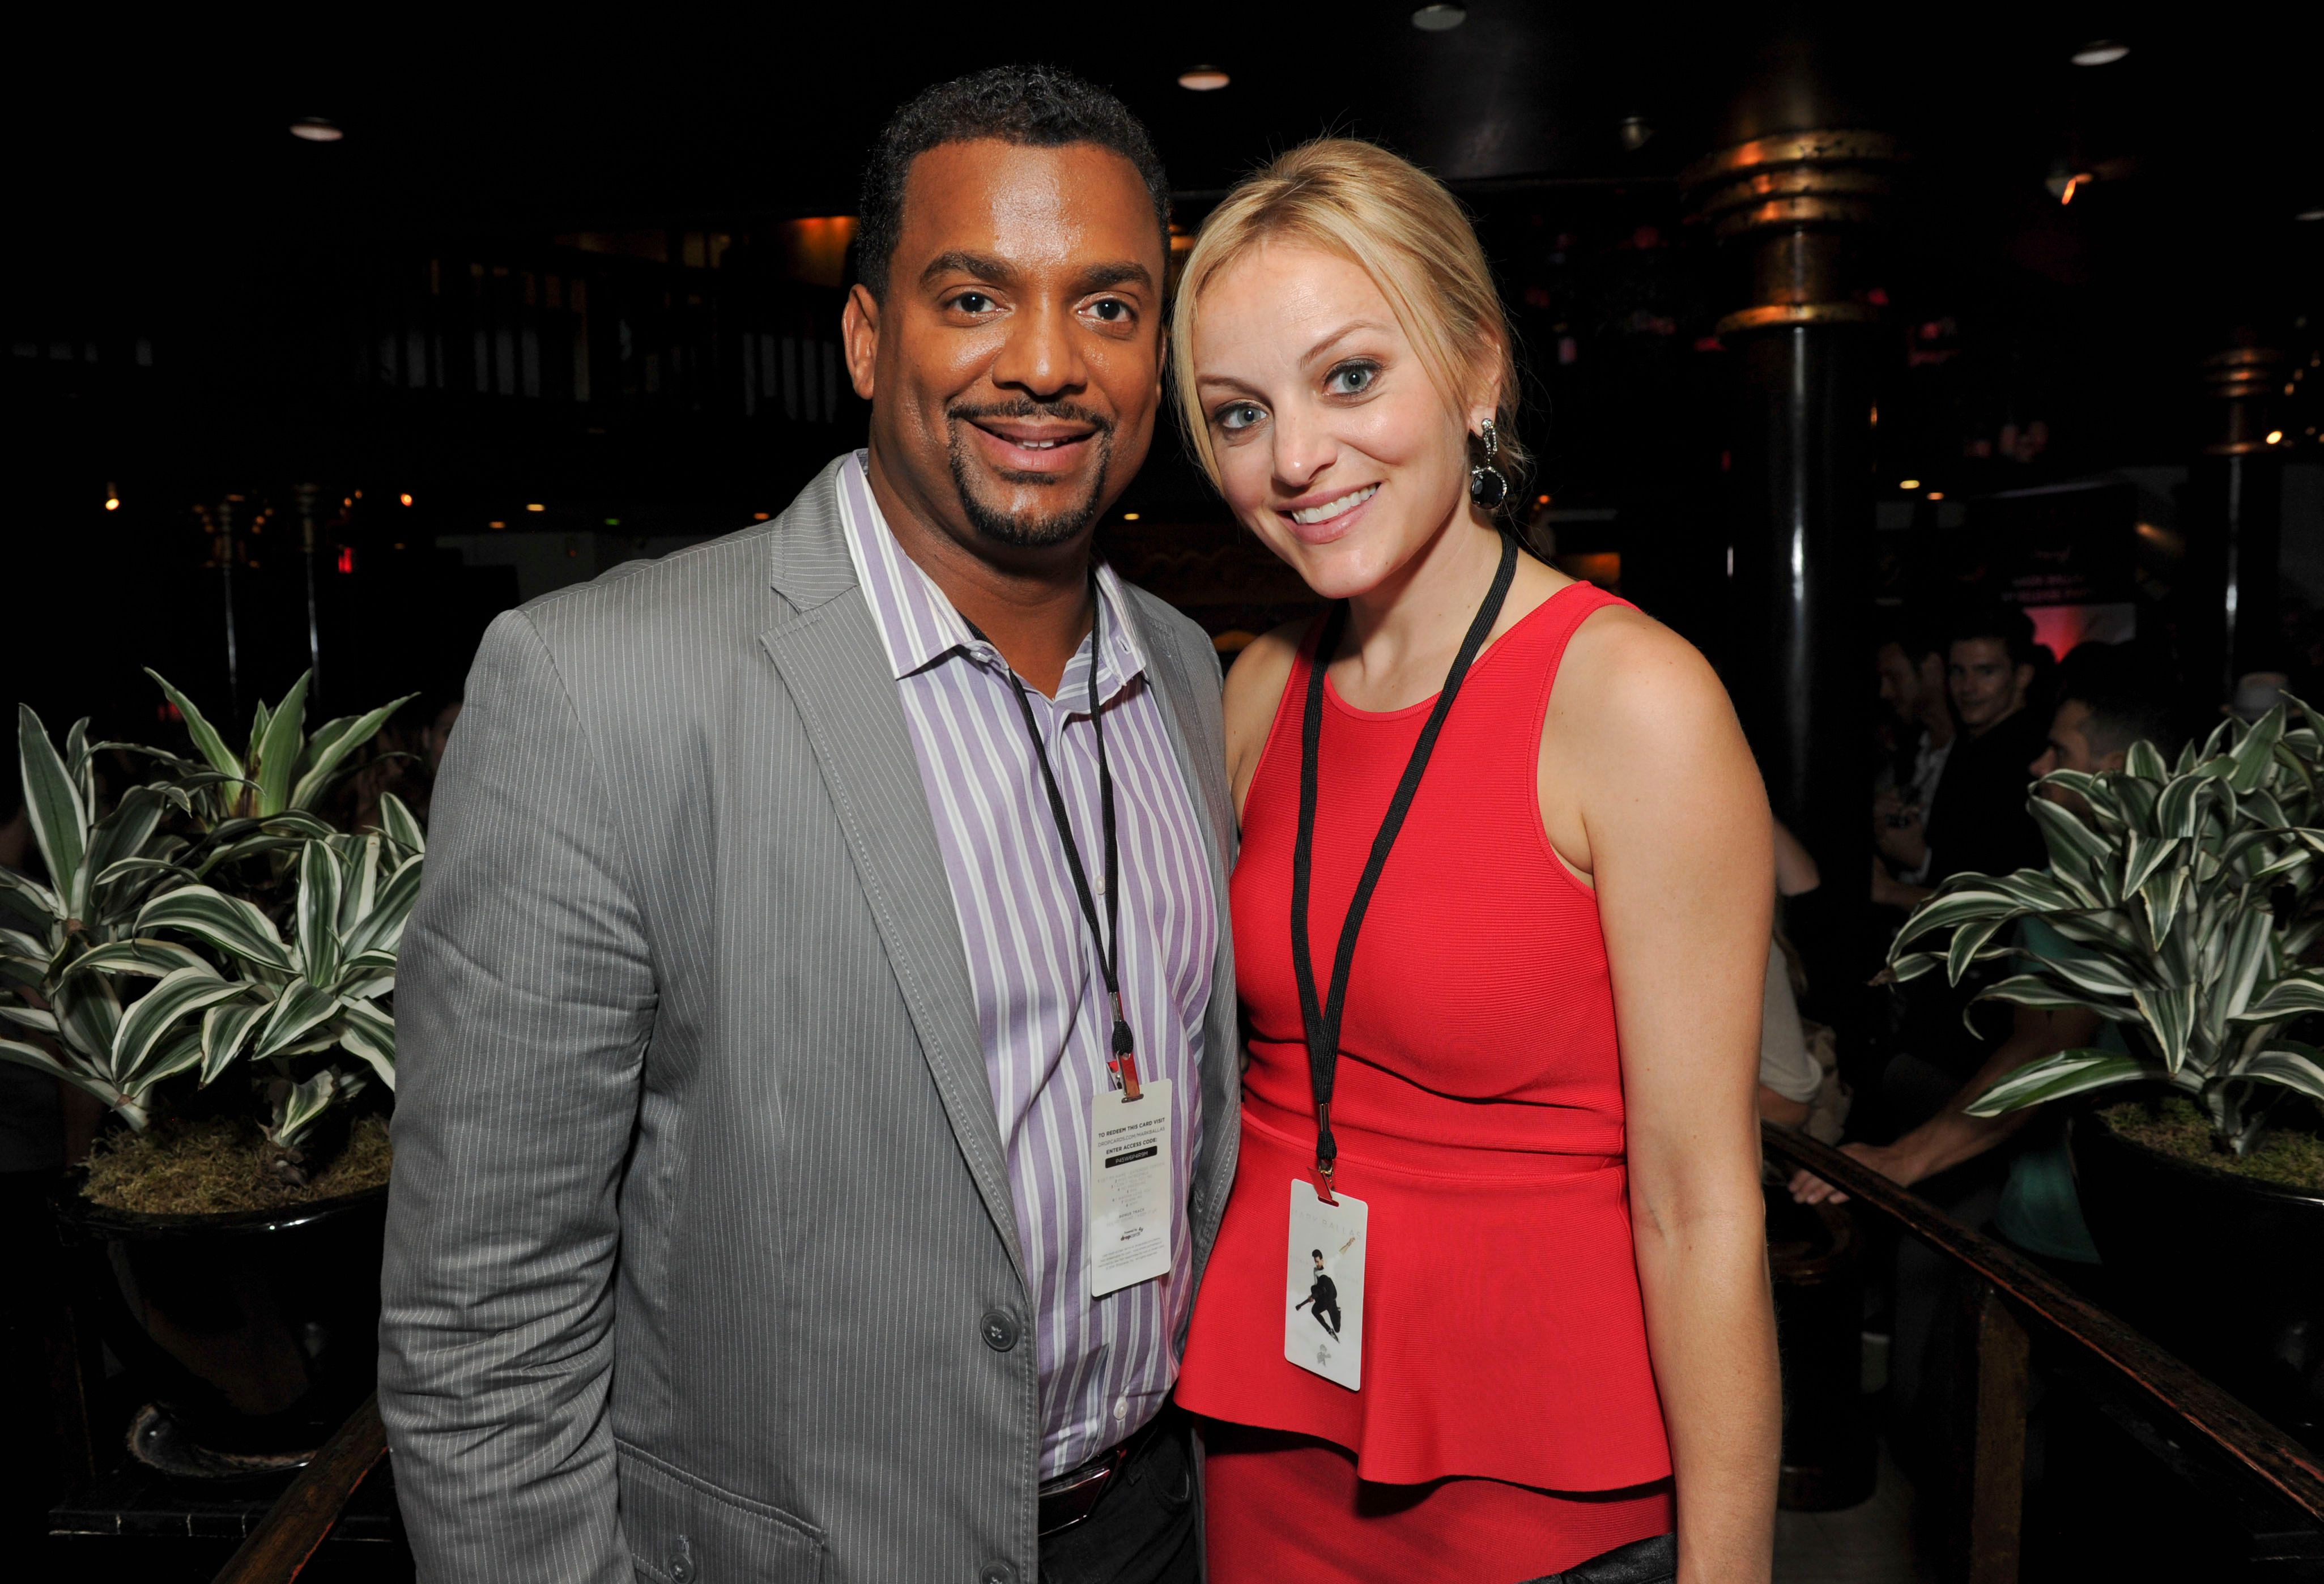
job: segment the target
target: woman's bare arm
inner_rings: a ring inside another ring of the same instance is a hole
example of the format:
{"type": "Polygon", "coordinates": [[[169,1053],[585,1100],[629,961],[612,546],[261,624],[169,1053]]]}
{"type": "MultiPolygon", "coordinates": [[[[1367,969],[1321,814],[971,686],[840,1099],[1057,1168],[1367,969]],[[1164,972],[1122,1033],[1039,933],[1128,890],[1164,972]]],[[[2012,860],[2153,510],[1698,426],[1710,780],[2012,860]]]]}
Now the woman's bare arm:
{"type": "Polygon", "coordinates": [[[1771,819],[1757,769],[1719,680],[1692,648],[1646,618],[1618,608],[1593,615],[1576,636],[1554,698],[1543,751],[1545,820],[1571,862],[1592,871],[1608,950],[1621,1046],[1634,1238],[1651,1350],[1675,1463],[1681,1580],[1739,1584],[1769,1577],[1780,1434],[1780,1397],[1766,1244],[1756,1100],[1760,1010],[1774,887],[1771,819]]]}

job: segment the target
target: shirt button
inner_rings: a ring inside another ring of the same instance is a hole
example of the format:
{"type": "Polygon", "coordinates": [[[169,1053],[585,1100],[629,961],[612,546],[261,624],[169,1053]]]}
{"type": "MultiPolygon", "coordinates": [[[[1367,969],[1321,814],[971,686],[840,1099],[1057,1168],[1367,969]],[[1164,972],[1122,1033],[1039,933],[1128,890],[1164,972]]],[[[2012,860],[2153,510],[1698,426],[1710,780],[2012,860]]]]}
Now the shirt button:
{"type": "Polygon", "coordinates": [[[999,1352],[1007,1352],[1014,1347],[1019,1338],[1019,1327],[1015,1319],[1005,1311],[994,1310],[985,1313],[981,1322],[982,1337],[989,1348],[999,1352]]]}
{"type": "Polygon", "coordinates": [[[990,1563],[982,1569],[979,1575],[979,1584],[1016,1584],[1018,1570],[1009,1562],[1003,1561],[990,1563]]]}

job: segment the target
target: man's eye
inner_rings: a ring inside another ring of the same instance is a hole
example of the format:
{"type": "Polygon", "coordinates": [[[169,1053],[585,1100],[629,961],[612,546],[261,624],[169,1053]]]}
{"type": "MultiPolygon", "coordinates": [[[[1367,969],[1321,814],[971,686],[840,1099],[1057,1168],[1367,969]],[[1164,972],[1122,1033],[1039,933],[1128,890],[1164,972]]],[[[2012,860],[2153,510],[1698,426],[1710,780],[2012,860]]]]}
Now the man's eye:
{"type": "Polygon", "coordinates": [[[1113,323],[1126,321],[1130,316],[1130,309],[1128,304],[1117,299],[1103,299],[1093,305],[1090,311],[1103,322],[1113,323]]]}
{"type": "Polygon", "coordinates": [[[988,295],[979,291],[965,291],[957,295],[953,300],[951,306],[959,310],[972,314],[979,314],[988,311],[994,306],[993,301],[988,295]]]}
{"type": "Polygon", "coordinates": [[[1350,363],[1335,367],[1326,377],[1325,384],[1327,392],[1335,395],[1352,395],[1361,393],[1375,382],[1379,372],[1377,365],[1367,363],[1350,363]]]}
{"type": "Polygon", "coordinates": [[[1221,428],[1231,433],[1246,429],[1261,420],[1264,415],[1262,410],[1257,404],[1250,402],[1235,402],[1221,409],[1215,416],[1215,420],[1221,428]]]}

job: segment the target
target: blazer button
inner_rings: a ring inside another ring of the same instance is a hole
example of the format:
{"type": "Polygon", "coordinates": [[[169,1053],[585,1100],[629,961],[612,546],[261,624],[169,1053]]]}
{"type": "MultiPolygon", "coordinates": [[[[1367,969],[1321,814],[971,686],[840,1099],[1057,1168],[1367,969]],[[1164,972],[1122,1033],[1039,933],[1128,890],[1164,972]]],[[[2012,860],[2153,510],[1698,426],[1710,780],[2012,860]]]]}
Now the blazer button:
{"type": "Polygon", "coordinates": [[[979,1574],[979,1584],[1016,1584],[1018,1571],[1009,1561],[1001,1561],[992,1562],[985,1566],[979,1574]]]}
{"type": "MultiPolygon", "coordinates": [[[[981,1322],[983,1339],[988,1346],[995,1351],[1005,1352],[1012,1349],[1019,1339],[1019,1331],[1017,1321],[1005,1311],[993,1310],[986,1312],[981,1322]]],[[[993,1577],[991,1569],[987,1569],[988,1579],[993,1577]]],[[[1013,1570],[1008,1577],[1014,1579],[1013,1570]]],[[[1004,1568],[1007,1564],[994,1564],[1004,1568]]]]}
{"type": "Polygon", "coordinates": [[[691,1584],[696,1575],[696,1564],[688,1555],[681,1552],[671,1559],[668,1568],[669,1574],[674,1584],[691,1584]]]}

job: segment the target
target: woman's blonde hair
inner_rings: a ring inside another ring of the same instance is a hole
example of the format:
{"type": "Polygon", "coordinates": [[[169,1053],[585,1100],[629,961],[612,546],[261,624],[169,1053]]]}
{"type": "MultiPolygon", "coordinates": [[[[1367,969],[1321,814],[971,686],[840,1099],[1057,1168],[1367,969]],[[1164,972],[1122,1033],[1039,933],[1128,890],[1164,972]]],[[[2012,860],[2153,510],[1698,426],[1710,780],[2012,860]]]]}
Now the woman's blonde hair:
{"type": "Polygon", "coordinates": [[[1362,269],[1387,299],[1430,377],[1456,413],[1465,409],[1480,379],[1498,378],[1498,465],[1513,482],[1508,502],[1515,505],[1525,457],[1514,432],[1518,388],[1512,334],[1480,244],[1465,210],[1436,178],[1392,152],[1360,140],[1326,137],[1298,146],[1238,184],[1204,222],[1186,262],[1175,301],[1170,345],[1177,404],[1196,458],[1215,485],[1220,477],[1212,436],[1197,393],[1192,348],[1203,291],[1220,272],[1268,242],[1281,241],[1338,255],[1362,269]]]}

